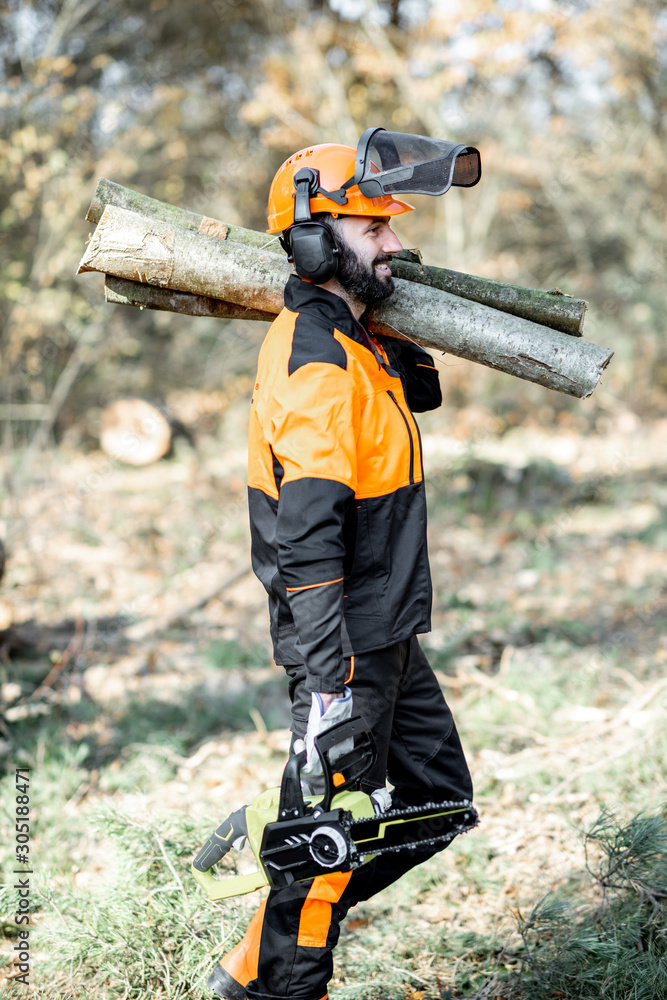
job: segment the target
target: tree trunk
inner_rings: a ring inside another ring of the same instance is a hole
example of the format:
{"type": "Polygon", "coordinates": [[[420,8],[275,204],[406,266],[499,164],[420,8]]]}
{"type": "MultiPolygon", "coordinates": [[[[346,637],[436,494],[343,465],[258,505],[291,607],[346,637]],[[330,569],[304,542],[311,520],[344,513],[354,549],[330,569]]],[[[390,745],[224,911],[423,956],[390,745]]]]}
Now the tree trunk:
{"type": "MultiPolygon", "coordinates": [[[[369,314],[369,329],[410,340],[469,359],[574,396],[585,397],[593,392],[613,352],[532,322],[422,284],[396,278],[396,290],[390,299],[374,307],[369,314]]],[[[219,299],[275,314],[283,307],[283,288],[292,270],[283,256],[185,229],[172,223],[149,219],[107,204],[77,272],[93,270],[152,285],[219,299]]]]}
{"type": "MultiPolygon", "coordinates": [[[[545,291],[521,287],[432,266],[422,266],[419,254],[408,250],[394,257],[391,264],[392,273],[396,277],[427,285],[561,331],[576,336],[581,336],[587,302],[570,297],[557,290],[545,291]]],[[[280,251],[277,237],[221,222],[165,203],[101,178],[86,217],[88,221],[98,223],[107,204],[129,210],[148,218],[163,221],[187,230],[258,248],[280,251]]],[[[149,308],[161,308],[152,304],[149,308]]]]}

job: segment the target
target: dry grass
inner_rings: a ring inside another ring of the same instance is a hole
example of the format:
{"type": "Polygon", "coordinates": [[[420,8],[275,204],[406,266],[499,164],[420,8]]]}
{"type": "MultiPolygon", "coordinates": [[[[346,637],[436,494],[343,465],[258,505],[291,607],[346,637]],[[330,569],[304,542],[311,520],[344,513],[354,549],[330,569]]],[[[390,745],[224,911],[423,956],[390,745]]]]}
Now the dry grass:
{"type": "MultiPolygon", "coordinates": [[[[5,497],[11,556],[3,592],[16,622],[84,619],[63,660],[62,649],[5,660],[2,689],[8,722],[4,746],[8,766],[29,762],[34,768],[34,844],[43,901],[35,917],[34,996],[48,1000],[87,995],[103,997],[203,996],[202,971],[238,936],[257,900],[251,896],[225,905],[208,905],[187,875],[189,854],[227,812],[279,780],[288,743],[286,695],[282,675],[269,658],[263,590],[249,573],[181,621],[177,615],[248,557],[240,410],[233,410],[221,436],[201,440],[196,456],[185,445],[172,460],[142,471],[110,466],[100,454],[47,453],[20,496],[5,497]],[[115,962],[124,933],[136,943],[136,961],[115,962]],[[82,935],[77,912],[100,937],[97,950],[82,935]],[[100,620],[121,614],[125,619],[105,631],[100,620]]],[[[657,465],[665,426],[618,422],[607,434],[554,433],[536,424],[508,433],[494,430],[493,415],[465,410],[422,421],[431,494],[430,536],[436,599],[433,634],[423,639],[459,722],[475,778],[482,827],[351,915],[337,951],[333,998],[490,997],[526,954],[516,923],[548,892],[591,902],[596,887],[586,875],[582,832],[606,805],[624,818],[665,801],[665,611],[660,547],[664,541],[664,467],[657,465]]],[[[11,922],[5,928],[5,960],[13,943],[11,922]]],[[[6,979],[0,995],[19,995],[6,979]]]]}

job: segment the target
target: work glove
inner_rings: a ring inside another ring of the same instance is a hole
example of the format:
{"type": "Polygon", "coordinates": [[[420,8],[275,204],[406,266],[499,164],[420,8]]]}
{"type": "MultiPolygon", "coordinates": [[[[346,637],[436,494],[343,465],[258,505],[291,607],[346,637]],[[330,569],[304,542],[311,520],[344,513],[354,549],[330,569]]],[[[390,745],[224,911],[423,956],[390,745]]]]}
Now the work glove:
{"type": "MultiPolygon", "coordinates": [[[[322,700],[318,692],[312,692],[311,704],[305,740],[296,740],[294,744],[294,753],[307,750],[307,762],[301,770],[301,783],[303,791],[307,794],[322,794],[324,790],[324,779],[320,759],[314,744],[315,737],[327,730],[337,723],[350,719],[352,715],[352,691],[346,687],[344,696],[333,700],[325,712],[322,700]]],[[[349,738],[343,741],[332,753],[330,758],[332,762],[338,757],[350,752],[353,748],[353,739],[349,738]]]]}
{"type": "Polygon", "coordinates": [[[383,813],[391,809],[392,805],[392,796],[386,787],[377,789],[371,793],[371,800],[373,805],[374,811],[376,815],[383,813]]]}

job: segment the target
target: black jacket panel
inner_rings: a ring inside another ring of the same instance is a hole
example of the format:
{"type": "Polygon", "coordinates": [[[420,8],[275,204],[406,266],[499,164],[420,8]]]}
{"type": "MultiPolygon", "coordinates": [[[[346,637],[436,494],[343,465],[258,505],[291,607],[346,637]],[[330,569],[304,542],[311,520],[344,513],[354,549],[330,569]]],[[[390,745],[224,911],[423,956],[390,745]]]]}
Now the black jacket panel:
{"type": "Polygon", "coordinates": [[[442,395],[438,373],[432,356],[418,345],[387,336],[376,336],[376,339],[384,349],[391,367],[400,373],[403,383],[407,402],[413,412],[424,412],[439,407],[442,402],[442,395]]]}

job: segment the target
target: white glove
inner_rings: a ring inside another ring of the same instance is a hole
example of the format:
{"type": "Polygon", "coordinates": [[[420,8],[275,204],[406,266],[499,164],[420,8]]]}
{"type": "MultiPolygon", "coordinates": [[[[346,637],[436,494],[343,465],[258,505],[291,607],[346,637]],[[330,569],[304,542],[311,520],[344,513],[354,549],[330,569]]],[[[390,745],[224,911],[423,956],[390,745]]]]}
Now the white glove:
{"type": "Polygon", "coordinates": [[[377,789],[371,793],[371,798],[373,805],[374,811],[376,815],[386,812],[392,807],[392,799],[391,794],[386,787],[377,789]]]}
{"type": "MultiPolygon", "coordinates": [[[[305,740],[296,740],[294,744],[294,753],[307,750],[307,762],[301,771],[303,791],[316,795],[324,791],[323,773],[320,759],[314,744],[315,737],[331,728],[335,724],[350,719],[352,715],[352,691],[347,687],[344,696],[333,700],[325,711],[319,693],[313,691],[305,740]]],[[[353,750],[353,738],[348,738],[336,747],[331,761],[353,750]]]]}

